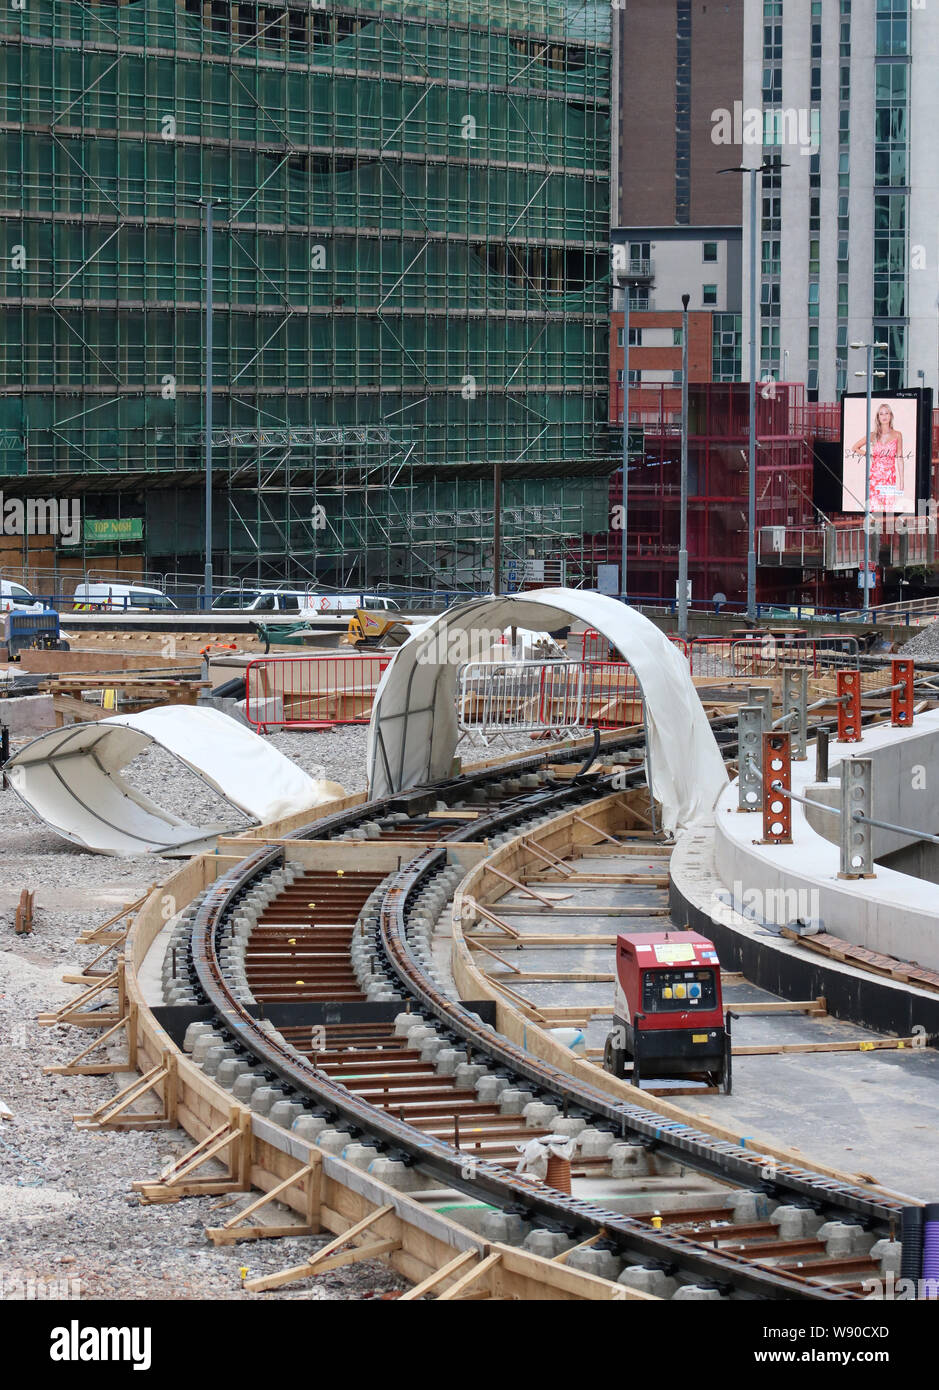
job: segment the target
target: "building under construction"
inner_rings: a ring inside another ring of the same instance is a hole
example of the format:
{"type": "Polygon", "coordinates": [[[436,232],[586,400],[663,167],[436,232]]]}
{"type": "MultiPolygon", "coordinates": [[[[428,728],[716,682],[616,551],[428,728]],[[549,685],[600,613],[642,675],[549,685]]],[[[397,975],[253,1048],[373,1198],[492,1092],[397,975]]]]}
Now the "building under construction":
{"type": "MultiPolygon", "coordinates": [[[[503,466],[504,576],[560,579],[559,556],[574,583],[580,538],[607,525],[607,481],[612,468],[607,421],[609,272],[610,8],[606,1],[362,0],[354,6],[209,0],[124,0],[77,5],[35,0],[0,16],[3,107],[2,383],[0,481],[6,495],[82,495],[85,527],[80,556],[35,536],[27,555],[35,568],[92,567],[181,574],[202,570],[207,200],[213,200],[213,401],[214,561],[218,574],[330,584],[484,588],[492,579],[493,465],[503,466]]],[[[4,537],[0,563],[13,567],[18,543],[4,537]]]]}

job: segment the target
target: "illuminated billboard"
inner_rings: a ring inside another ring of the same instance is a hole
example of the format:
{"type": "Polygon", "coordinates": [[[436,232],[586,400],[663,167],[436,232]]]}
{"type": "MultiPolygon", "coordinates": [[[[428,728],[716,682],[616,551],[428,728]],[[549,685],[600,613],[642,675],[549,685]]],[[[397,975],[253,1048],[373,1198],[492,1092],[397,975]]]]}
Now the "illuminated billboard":
{"type": "MultiPolygon", "coordinates": [[[[920,486],[921,430],[923,407],[919,391],[873,394],[871,401],[871,427],[869,445],[870,469],[870,508],[872,512],[916,513],[918,497],[925,494],[920,486]]],[[[865,394],[843,396],[841,441],[843,456],[841,511],[862,513],[865,509],[865,478],[868,456],[867,403],[865,394]]]]}

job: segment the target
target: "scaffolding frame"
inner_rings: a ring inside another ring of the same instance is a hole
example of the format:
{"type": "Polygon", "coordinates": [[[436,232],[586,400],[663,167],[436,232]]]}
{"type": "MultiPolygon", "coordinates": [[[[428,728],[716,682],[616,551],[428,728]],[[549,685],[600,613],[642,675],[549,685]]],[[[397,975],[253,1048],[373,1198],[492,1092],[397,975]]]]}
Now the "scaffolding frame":
{"type": "MultiPolygon", "coordinates": [[[[607,412],[610,13],[600,0],[573,6],[553,0],[374,0],[326,9],[299,0],[230,4],[215,0],[127,0],[115,5],[36,2],[0,13],[0,97],[8,127],[0,135],[0,218],[22,235],[23,264],[0,268],[0,474],[6,487],[71,488],[132,498],[144,489],[195,489],[199,475],[205,291],[198,197],[226,199],[216,221],[214,459],[226,552],[215,563],[235,574],[339,579],[359,571],[410,585],[432,575],[436,536],[422,533],[409,518],[439,511],[425,496],[441,474],[479,482],[499,460],[507,474],[542,482],[566,508],[562,526],[546,502],[543,532],[531,510],[506,539],[513,560],[577,551],[579,481],[609,472],[607,412]],[[387,440],[330,446],[321,433],[382,430],[387,440]]],[[[189,561],[190,550],[147,537],[147,559],[189,561]]],[[[487,568],[481,533],[470,566],[478,578],[487,568]]]]}

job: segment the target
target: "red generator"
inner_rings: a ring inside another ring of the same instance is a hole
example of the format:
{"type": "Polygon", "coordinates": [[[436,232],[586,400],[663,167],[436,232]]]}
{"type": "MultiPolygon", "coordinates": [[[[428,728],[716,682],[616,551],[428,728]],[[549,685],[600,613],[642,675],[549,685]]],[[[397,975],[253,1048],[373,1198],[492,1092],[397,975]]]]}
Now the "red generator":
{"type": "Polygon", "coordinates": [[[660,931],[618,934],[616,950],[616,984],[613,1025],[604,1049],[604,1068],[620,1078],[626,1075],[626,1061],[632,1061],[631,1082],[638,1087],[642,1079],[692,1079],[721,1087],[726,1095],[732,1090],[730,1024],[723,1012],[719,963],[714,944],[695,931],[660,931]]]}

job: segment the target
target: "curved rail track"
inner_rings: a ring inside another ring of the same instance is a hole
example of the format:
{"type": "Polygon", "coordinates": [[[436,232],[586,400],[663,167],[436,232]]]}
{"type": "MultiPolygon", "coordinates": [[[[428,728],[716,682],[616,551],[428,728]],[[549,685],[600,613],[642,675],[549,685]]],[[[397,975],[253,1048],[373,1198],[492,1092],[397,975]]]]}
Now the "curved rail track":
{"type": "MultiPolygon", "coordinates": [[[[192,922],[190,972],[200,997],[211,1006],[234,1056],[247,1057],[297,1110],[382,1155],[520,1218],[529,1227],[601,1244],[627,1263],[666,1270],[680,1280],[731,1297],[842,1300],[858,1296],[858,1276],[877,1269],[864,1259],[824,1261],[825,1246],[813,1240],[783,1241],[768,1219],[730,1226],[726,1206],[671,1212],[658,1225],[564,1193],[513,1170],[518,1143],[551,1131],[550,1115],[581,1118],[595,1131],[725,1185],[758,1193],[787,1206],[809,1207],[823,1221],[846,1221],[891,1239],[903,1211],[899,1200],[798,1166],[777,1163],[768,1179],[761,1155],[635,1104],[624,1102],[534,1057],[499,1034],[443,987],[429,960],[428,933],[462,872],[448,866],[447,847],[521,832],[562,811],[644,783],[641,765],[617,776],[590,774],[587,763],[571,778],[545,775],[546,754],[538,755],[359,806],[312,823],[286,839],[320,841],[355,835],[403,848],[395,870],[317,868],[278,885],[247,934],[243,976],[233,977],[230,966],[234,924],[249,895],[284,866],[284,844],[262,847],[218,879],[205,893],[192,922]],[[377,996],[390,1004],[387,1018],[327,1023],[312,1040],[308,1024],[285,1022],[276,1005],[358,1003],[377,996]],[[549,1106],[547,1130],[535,1128],[498,1101],[505,1089],[549,1106]],[[432,1020],[423,1037],[409,1038],[399,1015],[413,1012],[416,1025],[432,1020]],[[482,1072],[495,1078],[484,1100],[473,1085],[482,1072]],[[440,1068],[439,1052],[450,1048],[452,1068],[440,1068]],[[265,1007],[282,1020],[275,1032],[265,1007]]],[[[603,751],[641,757],[642,736],[634,734],[605,739],[603,751]]],[[[736,720],[713,721],[726,758],[735,753],[736,720]]],[[[603,1140],[594,1155],[575,1161],[575,1171],[598,1170],[610,1162],[603,1140]]],[[[553,765],[582,756],[550,752],[553,765]]]]}

